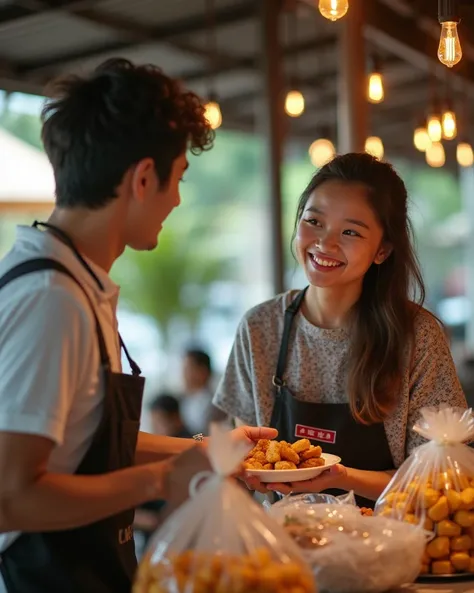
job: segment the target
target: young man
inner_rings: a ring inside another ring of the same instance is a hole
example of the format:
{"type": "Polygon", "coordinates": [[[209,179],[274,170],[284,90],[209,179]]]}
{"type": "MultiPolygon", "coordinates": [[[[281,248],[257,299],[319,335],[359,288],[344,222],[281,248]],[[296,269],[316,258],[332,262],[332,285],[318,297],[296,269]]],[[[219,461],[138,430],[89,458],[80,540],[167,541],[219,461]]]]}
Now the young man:
{"type": "MultiPolygon", "coordinates": [[[[56,84],[56,97],[44,107],[42,139],[56,178],[56,207],[48,223],[19,228],[15,245],[0,264],[0,566],[6,592],[17,593],[129,593],[136,564],[133,541],[133,508],[145,502],[169,496],[165,489],[173,456],[190,448],[195,441],[138,433],[143,383],[138,366],[128,356],[133,375],[121,374],[120,347],[126,350],[118,335],[116,310],[119,288],[109,279],[109,269],[127,246],[139,250],[154,249],[164,220],[180,202],[179,184],[187,167],[186,150],[198,153],[211,147],[213,136],[199,99],[153,66],[136,66],[123,59],[107,61],[88,78],[69,77],[56,84]]],[[[244,429],[235,436],[249,440],[261,437],[257,429],[244,429]]]]}

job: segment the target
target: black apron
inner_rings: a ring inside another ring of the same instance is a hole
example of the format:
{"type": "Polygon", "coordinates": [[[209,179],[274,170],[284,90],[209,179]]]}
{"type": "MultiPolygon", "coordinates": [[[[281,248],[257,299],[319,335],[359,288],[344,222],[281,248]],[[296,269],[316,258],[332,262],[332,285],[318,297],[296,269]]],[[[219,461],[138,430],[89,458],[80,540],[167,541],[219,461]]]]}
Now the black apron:
{"type": "MultiPolygon", "coordinates": [[[[130,509],[87,526],[74,529],[39,533],[22,533],[1,555],[0,568],[8,593],[130,593],[136,566],[135,547],[133,533],[134,509],[130,509]]],[[[82,475],[102,474],[133,466],[138,433],[142,398],[145,381],[138,366],[131,358],[121,338],[121,345],[132,369],[132,375],[112,372],[104,336],[91,299],[78,280],[60,263],[52,259],[38,258],[20,264],[9,271],[0,281],[0,288],[19,276],[42,270],[55,270],[68,276],[80,286],[89,301],[94,316],[101,361],[104,389],[103,414],[91,444],[75,473],[82,475]]],[[[103,289],[100,281],[66,235],[54,227],[44,224],[75,252],[74,253],[103,289]]]]}
{"type": "MultiPolygon", "coordinates": [[[[357,422],[352,415],[349,404],[312,403],[298,400],[287,386],[284,377],[293,322],[303,301],[306,292],[306,288],[296,296],[285,312],[285,319],[276,372],[273,379],[275,402],[271,418],[270,425],[278,430],[280,439],[292,442],[305,437],[322,447],[323,452],[339,456],[345,466],[362,470],[383,471],[394,469],[394,464],[387,440],[383,423],[364,425],[357,422]]],[[[356,496],[358,506],[373,507],[375,502],[356,496]]],[[[338,495],[343,493],[337,490],[328,490],[327,493],[338,495]]]]}

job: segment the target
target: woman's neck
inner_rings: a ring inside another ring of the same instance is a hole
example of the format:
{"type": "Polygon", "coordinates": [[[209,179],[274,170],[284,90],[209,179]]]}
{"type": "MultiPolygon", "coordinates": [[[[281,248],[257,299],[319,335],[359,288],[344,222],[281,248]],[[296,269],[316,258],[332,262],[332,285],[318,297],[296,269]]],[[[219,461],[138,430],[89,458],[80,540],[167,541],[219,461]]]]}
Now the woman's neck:
{"type": "Polygon", "coordinates": [[[326,329],[337,329],[347,326],[352,309],[360,297],[362,286],[347,286],[323,288],[310,285],[306,293],[302,307],[302,311],[305,316],[313,325],[326,329]]]}

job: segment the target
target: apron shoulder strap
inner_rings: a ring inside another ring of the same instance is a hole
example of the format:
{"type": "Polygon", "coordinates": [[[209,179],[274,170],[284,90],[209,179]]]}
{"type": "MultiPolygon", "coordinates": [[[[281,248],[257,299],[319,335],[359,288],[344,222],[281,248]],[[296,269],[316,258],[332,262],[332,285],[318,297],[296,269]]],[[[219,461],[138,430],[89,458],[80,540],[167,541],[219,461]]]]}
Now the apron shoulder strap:
{"type": "Polygon", "coordinates": [[[274,376],[272,381],[274,386],[278,388],[285,384],[283,377],[286,367],[291,330],[294,319],[300,307],[305,295],[307,287],[299,292],[295,298],[290,304],[285,311],[284,327],[280,347],[277,365],[276,373],[274,376]]]}
{"type": "Polygon", "coordinates": [[[2,288],[17,278],[36,272],[50,270],[56,271],[65,275],[72,279],[81,289],[85,295],[91,307],[95,322],[98,340],[101,364],[107,371],[111,367],[104,336],[93,305],[89,295],[82,285],[72,273],[61,263],[51,258],[35,258],[23,262],[15,266],[8,271],[0,279],[0,289],[2,288]]]}

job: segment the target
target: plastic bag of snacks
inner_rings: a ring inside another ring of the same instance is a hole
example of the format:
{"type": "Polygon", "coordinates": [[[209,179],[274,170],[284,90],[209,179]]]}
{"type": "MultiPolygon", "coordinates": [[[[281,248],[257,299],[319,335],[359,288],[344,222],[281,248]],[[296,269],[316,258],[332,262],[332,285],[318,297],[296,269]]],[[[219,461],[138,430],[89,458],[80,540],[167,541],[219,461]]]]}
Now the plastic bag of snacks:
{"type": "Polygon", "coordinates": [[[315,593],[314,578],[299,549],[286,532],[252,499],[247,491],[230,476],[238,469],[249,449],[246,445],[233,440],[230,434],[217,425],[213,425],[209,445],[209,456],[214,472],[202,472],[194,476],[190,488],[192,497],[167,519],[154,535],[138,569],[132,593],[254,593],[315,593]]]}
{"type": "Polygon", "coordinates": [[[362,516],[359,509],[354,505],[307,503],[271,509],[271,513],[300,547],[306,559],[312,568],[319,588],[337,593],[376,592],[396,589],[406,583],[413,582],[417,576],[425,544],[425,537],[423,531],[413,526],[387,518],[362,516]]]}
{"type": "Polygon", "coordinates": [[[432,534],[431,540],[427,543],[420,574],[449,575],[456,573],[474,573],[474,450],[465,444],[474,437],[474,418],[471,410],[441,407],[422,409],[420,421],[414,426],[414,430],[429,440],[415,450],[401,466],[377,502],[374,514],[395,518],[420,526],[432,534]]]}

